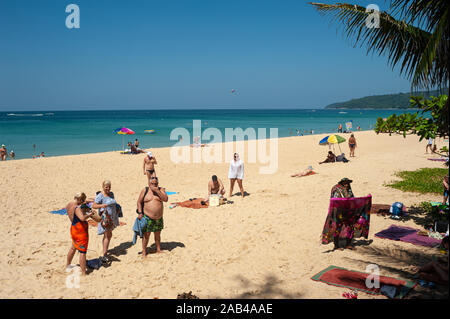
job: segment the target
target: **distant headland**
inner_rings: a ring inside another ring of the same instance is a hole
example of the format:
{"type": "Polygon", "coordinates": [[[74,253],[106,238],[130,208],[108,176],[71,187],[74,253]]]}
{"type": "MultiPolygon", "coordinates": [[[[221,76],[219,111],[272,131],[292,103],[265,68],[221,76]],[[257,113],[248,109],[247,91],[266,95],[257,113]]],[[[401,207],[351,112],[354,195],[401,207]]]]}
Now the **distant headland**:
{"type": "MultiPolygon", "coordinates": [[[[411,92],[406,93],[391,94],[381,95],[377,95],[354,99],[344,102],[340,102],[331,104],[325,107],[325,109],[406,109],[411,108],[410,105],[411,92]]],[[[441,91],[437,90],[429,91],[425,91],[412,94],[416,96],[422,95],[423,97],[428,98],[431,96],[438,96],[441,94],[448,94],[448,89],[446,89],[441,91]]]]}

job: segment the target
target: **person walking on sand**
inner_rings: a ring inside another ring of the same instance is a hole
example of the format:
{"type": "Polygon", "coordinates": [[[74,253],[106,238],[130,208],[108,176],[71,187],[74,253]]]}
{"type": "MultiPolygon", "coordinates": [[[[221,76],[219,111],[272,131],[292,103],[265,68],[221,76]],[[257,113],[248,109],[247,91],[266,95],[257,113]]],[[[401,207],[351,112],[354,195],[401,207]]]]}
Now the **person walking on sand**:
{"type": "Polygon", "coordinates": [[[137,212],[139,221],[144,217],[147,223],[143,230],[142,247],[142,257],[145,258],[147,254],[146,251],[150,236],[152,231],[154,234],[155,244],[157,254],[162,252],[160,244],[161,242],[161,232],[164,227],[163,214],[164,207],[163,202],[168,202],[168,197],[164,188],[158,187],[158,179],[155,175],[149,178],[149,186],[144,188],[140,193],[137,203],[137,212]]]}
{"type": "Polygon", "coordinates": [[[7,154],[7,150],[4,144],[2,144],[0,150],[0,160],[2,161],[6,161],[7,154]]]}
{"type": "Polygon", "coordinates": [[[116,202],[114,194],[111,190],[111,183],[109,180],[105,180],[102,184],[102,191],[97,194],[92,206],[93,209],[99,209],[99,214],[102,218],[102,221],[98,225],[98,235],[103,235],[103,254],[100,258],[102,262],[106,263],[108,260],[107,254],[109,246],[112,236],[112,232],[119,224],[118,214],[116,202]]]}
{"type": "Polygon", "coordinates": [[[72,240],[72,245],[68,253],[67,260],[66,269],[70,266],[75,253],[77,250],[80,254],[79,263],[81,270],[81,274],[84,276],[86,273],[86,255],[88,247],[89,237],[88,229],[89,227],[87,219],[93,215],[93,213],[87,204],[83,204],[76,207],[74,213],[70,231],[72,240]]]}
{"type": "Polygon", "coordinates": [[[428,155],[428,149],[429,147],[431,154],[432,152],[433,138],[432,140],[431,136],[428,140],[426,147],[426,152],[428,155]]]}
{"type": "Polygon", "coordinates": [[[230,180],[230,191],[229,196],[232,197],[232,194],[235,182],[237,181],[240,189],[241,195],[243,198],[244,196],[244,191],[242,183],[242,181],[244,177],[244,163],[240,160],[239,155],[238,153],[234,153],[234,157],[230,164],[228,176],[230,180]]]}
{"type": "Polygon", "coordinates": [[[443,196],[443,204],[446,204],[449,197],[449,175],[446,175],[443,180],[443,185],[444,189],[443,196]]]}
{"type": "Polygon", "coordinates": [[[356,140],[353,133],[352,135],[351,133],[351,137],[350,137],[348,142],[349,144],[348,143],[350,150],[350,157],[355,157],[354,153],[355,149],[357,146],[356,140]]]}
{"type": "Polygon", "coordinates": [[[151,152],[147,152],[147,156],[145,156],[143,164],[143,172],[145,176],[146,174],[149,180],[152,176],[156,176],[155,169],[154,165],[157,164],[156,158],[153,156],[151,152]]]}

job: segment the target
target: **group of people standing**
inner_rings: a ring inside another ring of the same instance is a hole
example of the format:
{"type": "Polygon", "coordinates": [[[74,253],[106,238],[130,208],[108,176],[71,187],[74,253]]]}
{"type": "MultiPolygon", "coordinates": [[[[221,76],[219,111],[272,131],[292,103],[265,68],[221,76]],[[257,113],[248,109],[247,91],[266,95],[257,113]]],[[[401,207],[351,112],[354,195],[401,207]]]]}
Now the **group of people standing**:
{"type": "Polygon", "coordinates": [[[3,144],[2,143],[0,150],[0,160],[2,161],[6,161],[6,159],[9,155],[10,159],[14,159],[15,158],[15,154],[13,150],[12,149],[8,155],[8,152],[5,145],[3,144]]]}
{"type": "MultiPolygon", "coordinates": [[[[86,275],[86,257],[89,241],[89,217],[98,222],[98,235],[103,235],[102,245],[103,250],[100,259],[103,264],[109,262],[108,251],[114,229],[120,224],[119,219],[122,215],[121,207],[115,200],[114,194],[111,190],[111,183],[108,179],[102,183],[102,191],[97,192],[95,198],[87,198],[86,194],[82,192],[75,195],[73,200],[66,205],[66,210],[71,224],[70,231],[72,243],[67,255],[66,269],[70,266],[76,252],[80,252],[79,263],[82,275],[86,275]]],[[[141,190],[137,200],[137,216],[135,224],[139,224],[139,228],[142,233],[142,257],[147,257],[147,248],[151,233],[154,233],[155,244],[157,253],[161,253],[161,232],[164,227],[163,213],[164,209],[163,202],[167,202],[168,198],[165,188],[159,186],[159,182],[155,167],[157,161],[151,152],[147,152],[143,162],[143,172],[146,176],[148,185],[141,190]]],[[[230,179],[230,197],[232,196],[233,188],[237,180],[242,196],[245,196],[242,182],[244,175],[244,165],[236,152],[230,164],[228,175],[230,179]]],[[[214,175],[208,186],[208,195],[214,194],[225,195],[223,183],[214,175]]]]}

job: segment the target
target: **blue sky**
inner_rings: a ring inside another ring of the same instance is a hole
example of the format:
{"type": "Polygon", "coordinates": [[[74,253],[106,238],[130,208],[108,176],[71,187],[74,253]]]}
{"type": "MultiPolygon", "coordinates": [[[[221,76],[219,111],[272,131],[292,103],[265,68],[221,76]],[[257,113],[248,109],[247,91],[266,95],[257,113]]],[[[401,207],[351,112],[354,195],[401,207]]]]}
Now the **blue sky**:
{"type": "MultiPolygon", "coordinates": [[[[0,0],[0,111],[39,110],[191,108],[321,108],[331,103],[370,95],[409,92],[409,81],[390,68],[385,57],[366,55],[366,48],[354,48],[329,18],[321,16],[307,1],[297,0],[128,0],[39,0],[0,0]],[[64,9],[72,2],[80,7],[80,29],[68,29],[65,25],[67,14],[64,9]]],[[[354,2],[364,6],[375,2],[371,0],[354,2]]],[[[387,3],[383,0],[377,3],[383,11],[387,3]]]]}

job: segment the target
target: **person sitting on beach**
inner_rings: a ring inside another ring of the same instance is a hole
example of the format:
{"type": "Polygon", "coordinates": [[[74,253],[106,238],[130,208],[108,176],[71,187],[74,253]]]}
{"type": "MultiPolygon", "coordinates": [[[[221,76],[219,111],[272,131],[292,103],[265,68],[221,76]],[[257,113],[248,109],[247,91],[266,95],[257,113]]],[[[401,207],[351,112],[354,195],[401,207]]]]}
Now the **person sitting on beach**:
{"type": "Polygon", "coordinates": [[[329,151],[327,157],[323,162],[319,162],[319,164],[326,163],[336,162],[336,158],[335,154],[331,151],[329,151]]]}
{"type": "Polygon", "coordinates": [[[134,146],[137,148],[139,148],[139,143],[138,139],[135,139],[134,146]]]}
{"type": "Polygon", "coordinates": [[[443,185],[444,189],[443,196],[443,204],[446,204],[449,196],[448,197],[449,189],[449,175],[446,175],[443,180],[443,185]]]}
{"type": "MultiPolygon", "coordinates": [[[[350,198],[354,197],[352,190],[350,185],[353,181],[347,178],[342,178],[337,184],[332,187],[331,194],[330,198],[350,198]]],[[[341,216],[334,216],[334,220],[336,223],[336,230],[334,240],[334,250],[338,249],[343,251],[343,248],[339,248],[339,236],[342,229],[345,226],[346,222],[341,216]]],[[[353,250],[357,249],[351,245],[352,238],[353,232],[347,234],[346,243],[346,248],[353,250]]]]}
{"type": "Polygon", "coordinates": [[[341,153],[343,154],[337,156],[336,158],[336,162],[345,162],[343,163],[349,162],[348,158],[347,160],[344,153],[341,153]]]}
{"type": "Polygon", "coordinates": [[[157,164],[157,160],[156,159],[152,154],[152,152],[147,152],[147,156],[144,158],[143,165],[143,172],[145,176],[146,174],[149,180],[152,176],[156,176],[155,169],[154,165],[157,164]]]}
{"type": "Polygon", "coordinates": [[[145,258],[147,254],[146,249],[150,238],[151,232],[154,232],[156,251],[158,253],[162,252],[160,245],[161,239],[160,235],[163,228],[164,228],[163,213],[164,208],[163,203],[168,201],[168,197],[164,188],[158,186],[158,178],[155,176],[151,176],[148,182],[150,187],[145,187],[140,194],[137,203],[137,212],[139,221],[143,218],[147,221],[147,224],[143,230],[142,247],[142,257],[145,258]]]}
{"type": "Polygon", "coordinates": [[[308,166],[308,168],[301,172],[296,174],[291,175],[291,177],[299,177],[306,176],[314,174],[316,174],[313,170],[312,166],[308,166]]]}
{"type": "Polygon", "coordinates": [[[108,260],[107,253],[112,236],[112,232],[119,224],[118,214],[116,202],[114,194],[111,190],[111,181],[105,180],[102,184],[102,191],[97,194],[92,206],[93,209],[99,209],[99,214],[102,218],[102,221],[98,225],[98,235],[103,235],[103,254],[100,258],[102,262],[106,263],[108,260]]]}
{"type": "Polygon", "coordinates": [[[130,148],[131,154],[134,154],[145,153],[145,151],[138,148],[130,142],[128,142],[128,147],[130,148]]]}
{"type": "Polygon", "coordinates": [[[83,204],[76,207],[74,212],[70,230],[72,241],[72,245],[70,249],[67,258],[66,270],[70,266],[75,253],[77,250],[80,254],[79,263],[81,270],[81,274],[84,275],[86,274],[86,255],[88,247],[89,237],[88,229],[89,227],[87,220],[90,217],[94,214],[91,210],[87,204],[83,204]]]}
{"type": "Polygon", "coordinates": [[[0,160],[2,161],[6,161],[7,154],[7,150],[4,144],[2,144],[0,150],[0,160]]]}
{"type": "Polygon", "coordinates": [[[211,180],[208,183],[208,194],[205,200],[206,201],[208,201],[211,194],[217,194],[221,196],[222,198],[225,193],[224,185],[220,179],[218,179],[216,175],[213,175],[211,180]]]}
{"type": "Polygon", "coordinates": [[[445,261],[439,259],[436,261],[432,261],[425,265],[421,267],[418,271],[418,276],[422,279],[430,282],[442,284],[448,284],[449,280],[449,255],[448,257],[449,240],[448,235],[442,239],[441,244],[447,253],[447,260],[445,261]]]}

